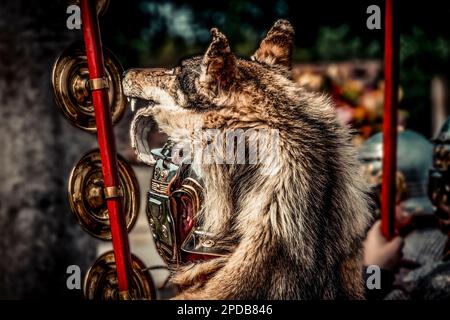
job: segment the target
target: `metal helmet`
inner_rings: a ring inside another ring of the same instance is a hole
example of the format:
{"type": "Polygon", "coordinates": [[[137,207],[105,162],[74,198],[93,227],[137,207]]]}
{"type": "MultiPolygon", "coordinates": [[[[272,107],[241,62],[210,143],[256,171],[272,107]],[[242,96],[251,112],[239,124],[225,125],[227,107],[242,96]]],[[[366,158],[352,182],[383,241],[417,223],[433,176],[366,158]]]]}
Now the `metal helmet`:
{"type": "MultiPolygon", "coordinates": [[[[432,144],[425,137],[418,133],[410,130],[406,130],[398,132],[397,145],[397,201],[402,203],[403,209],[410,214],[420,213],[421,214],[433,214],[433,208],[427,194],[428,176],[429,170],[432,166],[432,144]]],[[[375,202],[379,209],[381,190],[381,184],[383,149],[383,133],[378,133],[364,142],[359,151],[359,158],[362,164],[362,168],[363,176],[372,188],[375,202]]]]}
{"type": "Polygon", "coordinates": [[[191,168],[190,164],[174,163],[176,145],[169,140],[162,149],[152,149],[151,153],[156,162],[154,168],[150,189],[148,193],[147,210],[147,216],[154,241],[158,252],[165,262],[171,264],[176,264],[199,260],[203,260],[226,255],[226,248],[222,247],[213,240],[214,236],[200,229],[197,224],[198,214],[202,207],[204,200],[204,187],[201,179],[191,168]]]}
{"type": "Polygon", "coordinates": [[[430,171],[429,178],[429,186],[428,193],[431,200],[436,209],[436,213],[438,217],[444,220],[450,220],[450,214],[449,210],[450,202],[450,118],[448,118],[437,135],[432,141],[434,145],[433,152],[433,167],[430,171]]]}

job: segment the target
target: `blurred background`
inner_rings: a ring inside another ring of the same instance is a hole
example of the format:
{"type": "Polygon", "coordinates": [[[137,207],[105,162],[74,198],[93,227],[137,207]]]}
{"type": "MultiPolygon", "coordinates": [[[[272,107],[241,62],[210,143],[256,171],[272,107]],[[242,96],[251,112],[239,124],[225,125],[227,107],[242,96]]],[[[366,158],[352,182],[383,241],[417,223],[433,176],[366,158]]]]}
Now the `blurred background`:
{"type": "MultiPolygon", "coordinates": [[[[67,179],[74,164],[88,151],[97,146],[95,136],[76,129],[65,120],[55,105],[51,83],[51,68],[58,55],[72,43],[82,39],[81,30],[69,30],[66,26],[68,3],[64,1],[50,1],[0,0],[0,256],[0,299],[56,297],[81,298],[81,291],[66,289],[67,266],[77,264],[84,273],[99,253],[109,248],[109,244],[93,239],[80,229],[70,211],[67,200],[67,179]]],[[[204,52],[209,42],[209,29],[215,25],[229,38],[232,48],[237,55],[249,57],[274,21],[279,18],[289,19],[296,31],[293,75],[295,81],[311,90],[321,90],[330,94],[337,103],[337,111],[341,121],[355,128],[354,142],[358,145],[380,130],[383,116],[383,30],[369,30],[366,26],[368,5],[379,5],[383,12],[383,1],[317,1],[307,2],[282,0],[268,1],[189,1],[111,0],[107,12],[100,19],[103,43],[118,57],[124,68],[157,66],[170,67],[183,57],[204,52]]],[[[450,29],[448,25],[450,3],[432,0],[422,3],[402,2],[399,7],[400,45],[401,125],[420,133],[429,139],[435,135],[448,115],[448,80],[450,72],[450,29]]],[[[149,265],[162,264],[154,249],[145,215],[142,211],[131,235],[133,251],[149,265]]],[[[129,109],[115,129],[119,152],[131,160],[128,131],[132,115],[129,109]]],[[[135,164],[134,168],[141,185],[141,196],[147,191],[151,172],[148,167],[135,164]]],[[[163,283],[167,272],[155,271],[153,275],[157,284],[163,283]]],[[[141,212],[145,202],[142,198],[141,212]]]]}

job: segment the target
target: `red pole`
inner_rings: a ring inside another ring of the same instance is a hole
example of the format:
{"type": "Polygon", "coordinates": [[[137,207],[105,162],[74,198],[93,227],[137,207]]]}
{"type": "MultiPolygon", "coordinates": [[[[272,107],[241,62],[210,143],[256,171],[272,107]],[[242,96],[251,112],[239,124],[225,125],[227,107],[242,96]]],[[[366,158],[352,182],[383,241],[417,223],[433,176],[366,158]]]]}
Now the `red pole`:
{"type": "Polygon", "coordinates": [[[129,290],[131,270],[131,257],[125,218],[118,188],[119,182],[116,149],[108,96],[107,89],[103,80],[106,75],[105,71],[98,18],[95,10],[94,1],[90,0],[81,0],[80,5],[82,17],[83,34],[86,50],[89,72],[90,84],[95,114],[98,141],[101,158],[106,200],[108,209],[115,260],[117,271],[120,298],[125,298],[129,297],[129,290]]]}
{"type": "Polygon", "coordinates": [[[386,0],[385,17],[385,40],[384,63],[385,92],[384,99],[383,145],[383,158],[382,193],[381,208],[382,230],[385,237],[389,240],[394,236],[395,232],[396,185],[397,127],[398,92],[399,72],[399,39],[397,27],[395,19],[397,16],[397,0],[386,0]]]}

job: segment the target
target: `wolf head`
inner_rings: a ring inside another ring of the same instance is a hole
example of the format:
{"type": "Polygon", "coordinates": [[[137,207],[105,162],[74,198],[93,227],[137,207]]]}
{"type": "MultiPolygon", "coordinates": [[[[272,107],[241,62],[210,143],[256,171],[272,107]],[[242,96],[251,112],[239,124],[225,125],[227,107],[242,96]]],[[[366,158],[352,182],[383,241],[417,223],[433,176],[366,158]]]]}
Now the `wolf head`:
{"type": "Polygon", "coordinates": [[[264,113],[270,113],[270,106],[266,103],[271,99],[270,95],[276,96],[283,92],[283,82],[289,82],[292,51],[294,40],[294,32],[290,23],[284,20],[280,20],[275,23],[254,54],[250,59],[237,58],[232,51],[229,42],[225,36],[215,28],[211,29],[211,42],[204,55],[182,60],[174,69],[132,69],[127,71],[123,80],[123,87],[125,95],[135,104],[137,100],[147,106],[147,112],[151,113],[161,129],[170,136],[179,135],[181,128],[191,128],[195,125],[204,127],[243,126],[247,124],[252,127],[265,122],[264,113]],[[263,105],[264,109],[259,110],[263,105]]]}

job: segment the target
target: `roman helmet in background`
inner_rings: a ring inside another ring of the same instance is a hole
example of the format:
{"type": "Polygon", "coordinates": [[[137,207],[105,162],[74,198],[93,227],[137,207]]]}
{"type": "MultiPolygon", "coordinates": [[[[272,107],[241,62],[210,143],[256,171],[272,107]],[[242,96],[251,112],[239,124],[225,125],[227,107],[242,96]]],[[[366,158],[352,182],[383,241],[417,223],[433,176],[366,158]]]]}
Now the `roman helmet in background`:
{"type": "Polygon", "coordinates": [[[428,194],[431,201],[435,207],[435,212],[440,221],[441,228],[446,232],[450,232],[450,117],[444,124],[436,137],[432,141],[434,145],[432,154],[433,156],[433,166],[429,173],[429,179],[428,194]]]}
{"type": "MultiPolygon", "coordinates": [[[[409,130],[402,130],[398,133],[397,150],[397,173],[396,177],[397,185],[397,201],[396,224],[400,233],[405,232],[418,224],[427,223],[435,223],[433,212],[433,207],[427,195],[428,177],[429,170],[432,166],[432,144],[424,137],[415,131],[409,130]]],[[[364,178],[368,183],[370,187],[370,194],[373,200],[373,205],[374,217],[378,219],[380,212],[382,171],[383,147],[383,133],[378,133],[365,141],[359,150],[359,158],[362,164],[361,168],[364,178]]]]}

